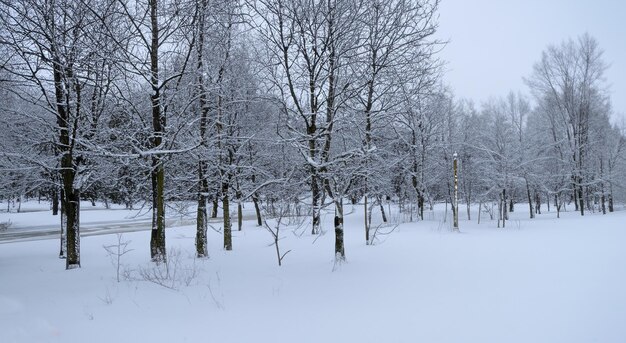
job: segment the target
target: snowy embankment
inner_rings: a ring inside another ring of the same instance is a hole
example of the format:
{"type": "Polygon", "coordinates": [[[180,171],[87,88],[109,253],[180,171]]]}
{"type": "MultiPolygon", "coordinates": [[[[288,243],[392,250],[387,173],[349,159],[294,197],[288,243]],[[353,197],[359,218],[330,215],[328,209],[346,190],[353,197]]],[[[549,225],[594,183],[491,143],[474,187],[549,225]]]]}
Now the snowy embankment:
{"type": "MultiPolygon", "coordinates": [[[[82,268],[65,272],[63,262],[56,258],[58,243],[57,239],[0,244],[0,342],[294,342],[623,342],[626,338],[626,210],[607,215],[593,214],[582,217],[572,212],[563,213],[560,220],[551,212],[530,221],[520,205],[505,229],[497,229],[494,222],[483,217],[483,223],[467,222],[461,213],[461,234],[452,233],[441,219],[443,209],[427,215],[428,221],[402,224],[372,247],[364,244],[361,207],[346,217],[346,245],[347,263],[335,268],[332,256],[334,240],[330,212],[325,218],[326,233],[319,237],[310,236],[308,229],[283,228],[280,246],[283,251],[292,250],[278,268],[270,233],[246,220],[242,231],[234,233],[234,251],[221,250],[222,235],[209,229],[210,260],[194,260],[194,227],[168,228],[167,239],[171,278],[163,275],[149,261],[149,232],[124,233],[121,239],[131,251],[121,257],[121,282],[116,282],[116,270],[103,246],[118,245],[117,235],[86,236],[81,241],[82,268]]],[[[0,222],[8,215],[2,212],[0,222]]]]}

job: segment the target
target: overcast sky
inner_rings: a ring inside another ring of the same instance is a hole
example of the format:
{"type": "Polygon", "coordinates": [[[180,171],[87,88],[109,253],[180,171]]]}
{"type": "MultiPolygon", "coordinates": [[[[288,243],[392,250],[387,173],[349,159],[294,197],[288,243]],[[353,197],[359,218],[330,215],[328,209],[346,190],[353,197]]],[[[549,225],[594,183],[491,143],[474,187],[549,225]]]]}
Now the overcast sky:
{"type": "Polygon", "coordinates": [[[440,56],[448,62],[446,80],[454,90],[457,97],[469,98],[480,104],[491,96],[504,96],[511,90],[529,92],[522,78],[530,75],[534,63],[540,59],[542,51],[550,44],[558,44],[564,40],[576,37],[586,32],[596,39],[604,53],[604,60],[610,67],[605,73],[606,82],[609,88],[614,110],[623,117],[626,113],[626,1],[622,0],[441,0],[438,37],[450,41],[440,56]]]}

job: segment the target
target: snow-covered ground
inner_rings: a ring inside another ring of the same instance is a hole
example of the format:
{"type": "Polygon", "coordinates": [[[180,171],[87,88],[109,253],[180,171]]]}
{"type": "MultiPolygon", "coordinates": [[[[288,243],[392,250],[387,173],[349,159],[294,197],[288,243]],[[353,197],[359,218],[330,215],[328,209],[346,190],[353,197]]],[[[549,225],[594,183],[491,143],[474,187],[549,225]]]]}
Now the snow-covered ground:
{"type": "MultiPolygon", "coordinates": [[[[58,240],[50,239],[0,244],[0,342],[306,342],[626,342],[626,210],[606,215],[565,213],[558,220],[555,213],[545,213],[533,220],[527,219],[527,208],[520,204],[503,230],[483,215],[481,225],[466,220],[462,210],[459,235],[449,231],[449,220],[443,224],[443,206],[426,215],[427,221],[399,225],[392,233],[380,236],[377,246],[364,245],[362,208],[347,211],[345,236],[347,263],[336,267],[333,262],[333,235],[330,211],[325,218],[326,233],[319,237],[310,235],[307,228],[283,228],[280,246],[282,251],[292,250],[278,268],[270,233],[246,220],[242,231],[234,233],[233,252],[222,251],[222,235],[209,229],[210,259],[194,260],[194,227],[171,227],[167,233],[171,278],[155,276],[155,265],[149,262],[149,231],[125,232],[121,238],[133,250],[121,257],[122,282],[116,282],[116,268],[104,246],[117,245],[118,237],[112,234],[83,237],[81,244],[82,269],[67,271],[58,257],[58,240]]],[[[13,230],[30,225],[57,225],[48,211],[17,214],[0,213],[0,223],[11,219],[13,230]]],[[[127,211],[98,209],[84,214],[83,221],[112,220],[133,220],[127,211]]]]}

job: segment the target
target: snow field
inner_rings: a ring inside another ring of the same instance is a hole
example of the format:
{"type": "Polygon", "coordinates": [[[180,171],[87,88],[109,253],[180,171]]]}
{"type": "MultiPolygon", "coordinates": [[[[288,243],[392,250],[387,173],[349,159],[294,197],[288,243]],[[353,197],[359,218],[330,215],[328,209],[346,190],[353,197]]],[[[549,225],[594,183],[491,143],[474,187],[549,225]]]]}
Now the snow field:
{"type": "Polygon", "coordinates": [[[347,263],[336,267],[333,262],[333,236],[330,211],[324,218],[325,235],[312,237],[307,226],[294,233],[291,228],[282,228],[281,251],[292,250],[278,268],[270,234],[247,220],[242,232],[234,231],[234,251],[221,250],[222,236],[209,228],[210,259],[194,260],[194,227],[168,228],[168,248],[178,276],[173,290],[142,279],[141,271],[152,271],[155,265],[149,262],[149,231],[125,233],[122,238],[132,250],[120,260],[132,278],[116,283],[115,269],[102,245],[117,245],[116,235],[85,237],[81,241],[82,269],[65,271],[63,262],[56,258],[58,243],[57,239],[0,244],[0,342],[436,342],[623,342],[626,338],[626,248],[625,210],[608,215],[592,214],[582,218],[574,212],[564,212],[559,220],[550,212],[534,220],[527,219],[524,205],[518,205],[505,229],[499,229],[484,216],[480,225],[467,221],[461,211],[460,235],[448,231],[449,223],[442,223],[443,207],[426,216],[431,220],[402,224],[372,247],[364,244],[362,208],[348,209],[345,228],[347,263]]]}

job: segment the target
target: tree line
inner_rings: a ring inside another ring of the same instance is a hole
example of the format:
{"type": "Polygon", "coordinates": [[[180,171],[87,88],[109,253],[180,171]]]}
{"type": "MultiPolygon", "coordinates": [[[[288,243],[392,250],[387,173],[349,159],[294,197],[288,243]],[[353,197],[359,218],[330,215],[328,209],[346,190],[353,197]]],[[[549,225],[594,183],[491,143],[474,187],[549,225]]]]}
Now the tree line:
{"type": "Polygon", "coordinates": [[[278,207],[292,206],[310,217],[311,234],[320,234],[322,208],[334,208],[335,258],[345,260],[343,237],[344,202],[363,203],[365,242],[371,244],[371,211],[384,211],[384,202],[395,201],[413,220],[424,219],[424,210],[441,201],[453,201],[452,155],[458,153],[460,165],[459,190],[469,218],[472,203],[495,213],[504,224],[516,201],[528,203],[531,219],[545,206],[553,206],[559,214],[568,203],[573,203],[576,211],[613,211],[615,201],[623,198],[624,131],[610,122],[612,111],[604,76],[607,67],[596,39],[586,34],[547,48],[526,79],[532,98],[514,92],[482,104],[478,110],[471,100],[457,99],[443,81],[445,65],[438,54],[446,43],[436,38],[439,0],[229,0],[214,2],[206,0],[0,0],[0,133],[0,196],[6,200],[35,195],[51,200],[54,214],[60,213],[65,239],[61,245],[68,269],[80,266],[80,199],[122,204],[129,208],[143,202],[152,209],[151,259],[158,262],[166,259],[165,212],[168,201],[197,202],[196,256],[207,257],[207,221],[222,208],[224,249],[233,250],[232,233],[236,212],[236,228],[241,231],[243,202],[253,202],[257,225],[263,225],[263,214],[276,215],[278,207]]]}

